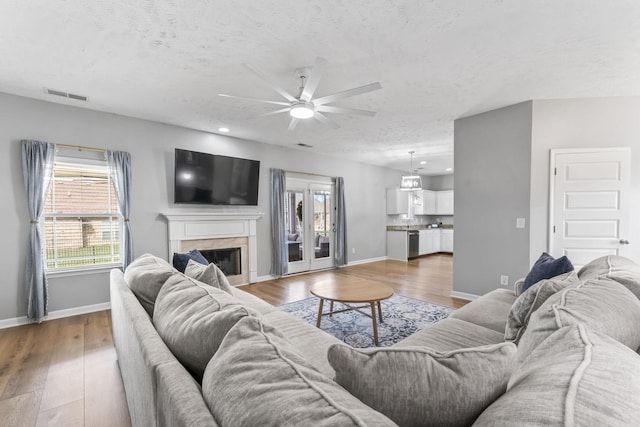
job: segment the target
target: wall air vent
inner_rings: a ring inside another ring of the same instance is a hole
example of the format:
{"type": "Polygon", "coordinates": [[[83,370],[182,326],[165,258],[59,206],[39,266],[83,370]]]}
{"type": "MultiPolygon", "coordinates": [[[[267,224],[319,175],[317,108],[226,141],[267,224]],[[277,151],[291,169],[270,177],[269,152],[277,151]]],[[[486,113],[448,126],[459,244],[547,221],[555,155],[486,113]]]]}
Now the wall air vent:
{"type": "Polygon", "coordinates": [[[72,99],[86,102],[88,99],[86,96],[69,93],[52,89],[46,88],[45,87],[45,91],[47,94],[72,99]]]}
{"type": "Polygon", "coordinates": [[[313,148],[313,146],[308,144],[302,143],[298,143],[295,145],[305,148],[313,148]]]}

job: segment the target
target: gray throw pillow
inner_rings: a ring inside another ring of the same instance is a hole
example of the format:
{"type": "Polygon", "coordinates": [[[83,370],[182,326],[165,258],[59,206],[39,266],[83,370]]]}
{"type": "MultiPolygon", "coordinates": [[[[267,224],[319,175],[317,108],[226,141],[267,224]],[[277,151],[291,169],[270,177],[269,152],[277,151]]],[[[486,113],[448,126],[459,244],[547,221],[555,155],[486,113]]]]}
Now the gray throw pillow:
{"type": "Polygon", "coordinates": [[[216,421],[223,426],[389,426],[396,425],[383,415],[368,407],[311,366],[283,335],[257,317],[247,317],[238,322],[225,338],[219,349],[207,366],[202,383],[203,396],[216,421]]]}
{"type": "Polygon", "coordinates": [[[185,270],[185,275],[192,278],[209,285],[220,289],[232,295],[232,288],[223,272],[213,263],[209,263],[208,265],[204,265],[192,260],[189,260],[185,270]]]}
{"type": "Polygon", "coordinates": [[[509,381],[507,392],[482,413],[473,426],[520,426],[524,427],[543,426],[640,426],[640,356],[608,336],[591,331],[583,325],[573,325],[561,328],[546,339],[518,368],[509,381]]]}
{"type": "Polygon", "coordinates": [[[506,390],[508,380],[516,366],[516,346],[511,343],[496,344],[441,353],[433,350],[414,347],[408,348],[382,348],[370,350],[358,350],[339,344],[331,346],[328,353],[329,362],[336,372],[336,381],[364,403],[386,415],[400,426],[438,426],[471,425],[479,414],[506,390]]]}
{"type": "Polygon", "coordinates": [[[126,269],[124,273],[124,277],[130,288],[150,316],[153,316],[154,305],[158,294],[161,288],[168,279],[177,272],[168,262],[151,254],[143,254],[132,262],[126,269]]]}
{"type": "Polygon", "coordinates": [[[536,311],[532,314],[527,327],[518,344],[518,360],[522,361],[541,343],[554,332],[564,326],[576,324],[583,324],[591,330],[605,334],[615,339],[634,350],[640,348],[640,335],[637,331],[637,326],[640,322],[640,302],[627,288],[612,280],[604,279],[599,279],[583,282],[574,287],[567,288],[553,295],[536,311]]]}
{"type": "Polygon", "coordinates": [[[200,380],[208,362],[217,350],[228,331],[242,318],[254,314],[251,310],[242,305],[236,298],[221,290],[202,283],[176,272],[163,286],[158,295],[153,316],[153,322],[157,331],[167,346],[176,357],[193,375],[196,379],[200,380]]]}
{"type": "Polygon", "coordinates": [[[520,338],[525,331],[531,315],[534,312],[553,294],[572,285],[577,285],[579,282],[577,272],[573,271],[555,277],[551,279],[544,279],[533,285],[519,296],[513,304],[507,317],[507,321],[505,331],[505,340],[513,342],[517,344],[520,338]]]}

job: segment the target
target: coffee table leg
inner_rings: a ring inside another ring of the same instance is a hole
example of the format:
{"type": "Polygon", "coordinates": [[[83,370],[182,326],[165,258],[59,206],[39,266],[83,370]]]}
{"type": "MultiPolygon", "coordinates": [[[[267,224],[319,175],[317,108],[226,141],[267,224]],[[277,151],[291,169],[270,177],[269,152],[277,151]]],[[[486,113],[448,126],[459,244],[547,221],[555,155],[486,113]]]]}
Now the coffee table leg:
{"type": "Polygon", "coordinates": [[[378,345],[378,335],[376,317],[376,309],[375,304],[376,303],[372,302],[370,304],[371,308],[373,327],[374,339],[374,343],[377,347],[378,345]]]}
{"type": "Polygon", "coordinates": [[[330,301],[330,312],[329,316],[332,317],[333,310],[334,306],[334,301],[330,301]]]}
{"type": "Polygon", "coordinates": [[[323,309],[324,299],[320,298],[320,302],[316,326],[319,328],[320,328],[322,315],[323,309]]]}
{"type": "Polygon", "coordinates": [[[377,303],[379,316],[379,320],[382,324],[383,323],[383,319],[381,309],[381,304],[379,300],[377,303]]]}

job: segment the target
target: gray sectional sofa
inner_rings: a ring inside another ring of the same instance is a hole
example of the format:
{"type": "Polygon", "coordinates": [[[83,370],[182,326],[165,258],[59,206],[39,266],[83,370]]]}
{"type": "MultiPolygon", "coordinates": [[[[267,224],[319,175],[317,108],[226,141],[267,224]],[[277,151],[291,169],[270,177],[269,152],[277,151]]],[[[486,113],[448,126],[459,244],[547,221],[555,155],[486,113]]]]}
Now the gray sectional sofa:
{"type": "Polygon", "coordinates": [[[476,425],[480,426],[575,425],[640,425],[640,267],[622,257],[602,257],[576,272],[539,282],[523,294],[500,288],[451,313],[450,317],[409,337],[389,348],[355,350],[311,325],[289,315],[238,288],[229,287],[212,266],[187,268],[190,277],[172,268],[167,262],[149,254],[136,259],[125,272],[111,271],[111,303],[114,340],[133,426],[299,426],[476,425]]]}

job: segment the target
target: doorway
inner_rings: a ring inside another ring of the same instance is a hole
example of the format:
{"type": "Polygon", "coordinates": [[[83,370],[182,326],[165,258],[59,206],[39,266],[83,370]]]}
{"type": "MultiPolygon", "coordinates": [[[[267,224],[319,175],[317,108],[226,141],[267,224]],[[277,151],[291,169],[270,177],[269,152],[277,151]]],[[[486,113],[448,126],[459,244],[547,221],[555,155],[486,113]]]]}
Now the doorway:
{"type": "Polygon", "coordinates": [[[334,267],[335,233],[335,185],[329,177],[325,180],[317,179],[307,179],[299,177],[286,177],[285,211],[286,238],[289,274],[329,268],[334,267]]]}
{"type": "Polygon", "coordinates": [[[599,256],[613,255],[630,256],[629,228],[630,214],[630,166],[631,150],[626,148],[551,150],[550,205],[549,240],[550,252],[554,257],[566,255],[577,269],[599,256]]]}

